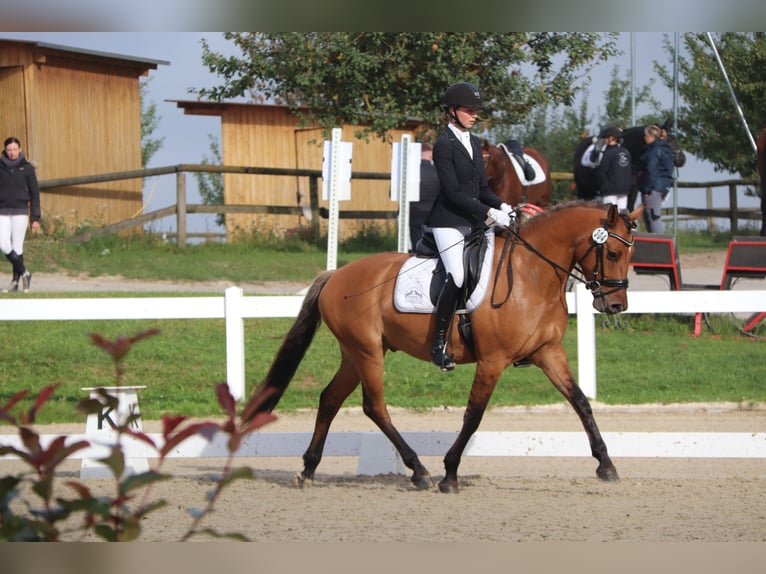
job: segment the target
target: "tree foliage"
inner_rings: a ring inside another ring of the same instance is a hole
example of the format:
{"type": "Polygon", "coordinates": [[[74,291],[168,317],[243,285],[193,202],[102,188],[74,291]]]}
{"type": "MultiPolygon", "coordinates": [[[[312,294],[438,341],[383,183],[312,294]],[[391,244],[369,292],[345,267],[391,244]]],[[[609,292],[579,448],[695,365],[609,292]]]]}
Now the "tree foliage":
{"type": "MultiPolygon", "coordinates": [[[[756,158],[707,34],[683,34],[683,49],[679,49],[679,136],[686,150],[712,163],[716,171],[729,171],[750,179],[757,175],[756,158]]],[[[718,54],[754,139],[766,124],[766,32],[736,33],[712,34],[718,54]]],[[[673,84],[672,70],[655,63],[655,68],[665,84],[671,88],[673,84]]],[[[672,55],[675,49],[666,37],[665,50],[672,55]]]]}
{"type": "Polygon", "coordinates": [[[161,116],[158,116],[156,102],[146,102],[148,80],[141,80],[139,87],[140,89],[141,113],[142,161],[142,167],[146,168],[152,156],[163,146],[164,138],[153,138],[151,137],[158,127],[161,116]]]}
{"type": "Polygon", "coordinates": [[[450,33],[446,32],[378,33],[224,33],[241,50],[241,56],[227,56],[214,52],[203,42],[203,63],[223,80],[218,87],[198,90],[198,96],[218,101],[240,98],[288,105],[303,125],[316,124],[328,134],[332,128],[342,125],[362,125],[357,137],[366,138],[371,134],[386,140],[388,130],[399,127],[413,117],[426,123],[424,138],[428,139],[441,129],[442,115],[440,101],[446,86],[458,81],[469,81],[481,88],[487,108],[482,116],[484,129],[518,124],[539,106],[573,103],[576,95],[587,83],[587,74],[593,66],[617,53],[614,34],[578,33],[450,33]]]}
{"type": "MultiPolygon", "coordinates": [[[[204,204],[209,205],[224,205],[224,186],[222,173],[206,172],[198,172],[194,174],[197,181],[199,193],[204,204]]],[[[219,142],[212,134],[208,134],[209,148],[212,158],[204,156],[201,161],[201,165],[223,165],[219,142]]],[[[219,212],[216,216],[215,223],[220,226],[225,226],[225,215],[219,212]]]]}

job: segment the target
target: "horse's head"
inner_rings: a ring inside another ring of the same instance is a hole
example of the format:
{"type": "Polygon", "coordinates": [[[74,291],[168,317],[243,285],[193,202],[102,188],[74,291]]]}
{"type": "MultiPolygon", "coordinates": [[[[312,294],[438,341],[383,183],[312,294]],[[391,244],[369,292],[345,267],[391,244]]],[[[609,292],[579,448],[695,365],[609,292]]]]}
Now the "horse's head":
{"type": "Polygon", "coordinates": [[[629,214],[620,214],[616,205],[610,205],[606,214],[592,228],[588,227],[576,242],[575,259],[594,298],[593,307],[599,312],[613,314],[625,311],[628,307],[627,296],[629,263],[632,256],[634,241],[633,232],[643,210],[642,205],[629,214]]]}

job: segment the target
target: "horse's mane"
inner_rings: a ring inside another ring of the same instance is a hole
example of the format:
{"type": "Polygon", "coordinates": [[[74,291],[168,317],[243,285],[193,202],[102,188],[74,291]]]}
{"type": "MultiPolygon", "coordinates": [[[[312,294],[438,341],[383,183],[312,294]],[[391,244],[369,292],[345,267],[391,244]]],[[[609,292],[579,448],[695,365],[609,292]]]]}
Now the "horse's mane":
{"type": "Polygon", "coordinates": [[[522,224],[521,229],[527,229],[541,224],[549,219],[554,214],[560,211],[567,209],[579,207],[584,207],[601,208],[605,209],[609,205],[600,204],[595,201],[583,200],[573,200],[553,205],[553,206],[548,209],[533,217],[527,220],[522,224]]]}

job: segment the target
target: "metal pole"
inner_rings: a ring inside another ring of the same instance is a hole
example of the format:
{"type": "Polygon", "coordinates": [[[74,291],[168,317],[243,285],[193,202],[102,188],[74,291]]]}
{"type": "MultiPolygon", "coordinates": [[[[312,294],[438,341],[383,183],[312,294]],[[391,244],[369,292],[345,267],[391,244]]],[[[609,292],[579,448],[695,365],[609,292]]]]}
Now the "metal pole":
{"type": "MultiPolygon", "coordinates": [[[[679,33],[676,31],[674,41],[674,73],[673,96],[673,116],[674,120],[673,131],[677,138],[678,130],[678,103],[679,97],[678,93],[679,75],[678,57],[679,47],[679,33]]],[[[677,240],[678,226],[678,169],[676,166],[673,190],[673,235],[677,240]]]]}
{"type": "Polygon", "coordinates": [[[635,54],[635,32],[630,32],[631,69],[631,127],[636,125],[635,109],[636,107],[635,100],[635,83],[636,77],[635,54]]]}
{"type": "Polygon", "coordinates": [[[729,80],[728,76],[718,52],[712,36],[708,31],[707,35],[718,64],[721,70],[737,110],[739,116],[744,126],[754,152],[757,154],[757,146],[746,121],[731,84],[729,80]]]}

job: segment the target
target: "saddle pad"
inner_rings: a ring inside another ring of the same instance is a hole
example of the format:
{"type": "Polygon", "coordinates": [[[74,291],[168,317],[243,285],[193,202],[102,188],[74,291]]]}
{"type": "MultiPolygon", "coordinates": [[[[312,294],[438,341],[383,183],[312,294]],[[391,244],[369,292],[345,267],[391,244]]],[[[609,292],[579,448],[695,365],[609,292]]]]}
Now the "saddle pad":
{"type": "Polygon", "coordinates": [[[534,179],[527,181],[522,168],[502,143],[498,146],[501,147],[509,157],[519,180],[523,186],[528,186],[538,184],[543,182],[547,179],[544,171],[537,160],[525,153],[522,155],[525,159],[532,167],[534,169],[535,175],[534,179]]]}
{"type": "MultiPolygon", "coordinates": [[[[430,298],[430,287],[439,258],[423,258],[414,256],[407,259],[400,269],[396,281],[394,289],[394,304],[396,309],[401,312],[416,313],[433,313],[436,309],[430,298]]],[[[491,279],[492,267],[492,260],[494,253],[494,232],[491,228],[487,233],[488,241],[480,278],[474,290],[468,299],[464,310],[457,310],[469,313],[476,309],[482,302],[485,296],[491,279]]]]}

